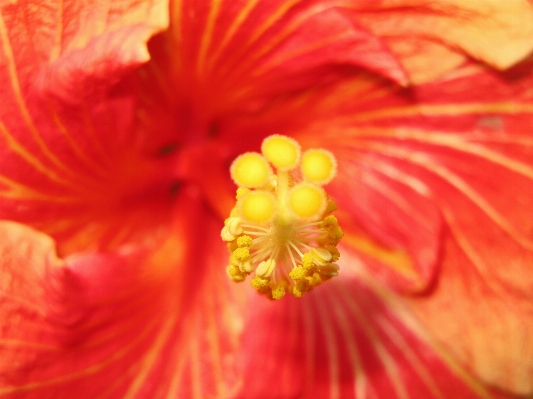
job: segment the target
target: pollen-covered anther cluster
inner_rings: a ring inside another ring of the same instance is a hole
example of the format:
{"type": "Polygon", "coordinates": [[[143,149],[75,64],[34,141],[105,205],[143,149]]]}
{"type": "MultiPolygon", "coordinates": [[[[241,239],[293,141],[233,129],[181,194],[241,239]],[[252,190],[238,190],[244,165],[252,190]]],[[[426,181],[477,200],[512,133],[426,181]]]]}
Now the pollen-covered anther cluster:
{"type": "Polygon", "coordinates": [[[329,198],[323,187],[335,177],[337,165],[332,153],[323,149],[311,149],[301,154],[300,145],[293,138],[274,134],[263,141],[261,153],[249,152],[237,157],[230,168],[231,177],[237,185],[236,203],[221,232],[221,238],[226,242],[230,254],[227,272],[232,281],[241,282],[251,275],[251,286],[270,299],[281,299],[287,292],[297,297],[301,296],[323,282],[338,275],[339,267],[336,263],[340,255],[337,246],[344,235],[333,213],[337,208],[335,202],[329,198]]]}

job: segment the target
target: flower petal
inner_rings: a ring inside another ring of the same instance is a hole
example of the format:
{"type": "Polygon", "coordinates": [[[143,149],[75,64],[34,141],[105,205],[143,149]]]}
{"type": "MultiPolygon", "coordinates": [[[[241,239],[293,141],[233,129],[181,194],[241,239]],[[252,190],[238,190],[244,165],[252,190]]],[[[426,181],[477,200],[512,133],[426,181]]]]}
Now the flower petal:
{"type": "MultiPolygon", "coordinates": [[[[147,197],[146,192],[155,192],[154,174],[162,180],[172,179],[159,173],[167,167],[137,148],[134,118],[137,95],[130,71],[149,59],[146,42],[150,36],[168,25],[168,8],[164,0],[134,2],[123,0],[92,4],[73,1],[55,1],[39,4],[28,1],[2,3],[0,10],[0,93],[3,103],[0,113],[0,155],[3,161],[0,167],[0,218],[20,221],[53,235],[59,244],[59,250],[64,254],[80,249],[109,247],[123,241],[125,236],[136,235],[121,224],[126,219],[139,231],[138,215],[128,210],[120,222],[111,220],[124,205],[147,197]],[[133,165],[142,167],[143,173],[133,173],[133,165]]],[[[157,189],[170,191],[171,181],[166,181],[157,189]]]]}
{"type": "Polygon", "coordinates": [[[53,397],[59,399],[82,398],[164,398],[205,396],[229,397],[237,387],[239,376],[235,357],[241,325],[235,293],[226,288],[230,283],[217,261],[222,258],[223,247],[218,251],[206,237],[218,238],[218,225],[208,218],[198,229],[197,221],[203,205],[187,200],[189,216],[176,219],[173,234],[152,254],[126,247],[114,254],[86,254],[68,258],[63,263],[55,258],[52,240],[23,226],[7,222],[0,224],[1,236],[7,238],[0,249],[3,260],[0,317],[3,326],[0,349],[0,395],[11,398],[34,398],[53,397]],[[206,266],[197,269],[198,263],[206,266]]]}
{"type": "Polygon", "coordinates": [[[168,76],[179,89],[177,95],[181,101],[201,105],[203,110],[195,112],[216,117],[228,112],[252,111],[262,107],[271,99],[305,87],[340,78],[345,70],[355,67],[367,69],[390,78],[398,82],[405,82],[404,72],[395,58],[377,37],[344,16],[331,3],[299,0],[293,1],[247,1],[221,2],[213,1],[205,3],[188,0],[173,5],[170,31],[153,44],[152,51],[156,59],[155,67],[160,76],[168,76]]]}
{"type": "Polygon", "coordinates": [[[533,5],[527,0],[515,0],[502,2],[498,0],[473,1],[449,0],[426,1],[420,0],[392,0],[376,2],[348,2],[347,8],[354,10],[351,14],[356,21],[384,40],[394,53],[398,55],[409,74],[411,82],[418,83],[429,81],[461,64],[470,56],[499,69],[505,69],[524,59],[533,49],[533,5]]]}
{"type": "MultiPolygon", "coordinates": [[[[284,298],[282,304],[252,299],[253,305],[250,309],[244,332],[245,376],[242,398],[347,398],[400,398],[404,399],[455,398],[495,398],[460,367],[442,358],[428,342],[412,329],[417,324],[384,301],[378,290],[363,277],[345,270],[340,276],[317,288],[304,299],[284,298]]],[[[348,262],[354,271],[354,267],[365,268],[359,259],[351,258],[348,262]]]]}
{"type": "MultiPolygon", "coordinates": [[[[532,82],[530,73],[521,79],[517,70],[512,81],[481,71],[473,74],[468,69],[454,78],[421,87],[415,92],[417,104],[399,103],[389,106],[382,100],[379,111],[362,112],[352,119],[361,125],[357,132],[357,143],[352,142],[352,149],[371,156],[367,161],[375,170],[386,172],[383,165],[401,172],[395,179],[407,186],[411,178],[423,182],[428,192],[426,199],[437,205],[445,224],[440,272],[434,288],[426,296],[410,299],[410,305],[421,321],[438,339],[440,343],[469,369],[488,383],[516,393],[529,394],[533,389],[529,376],[533,371],[533,349],[528,338],[533,332],[531,320],[533,243],[531,210],[533,206],[533,170],[531,161],[533,152],[529,123],[533,112],[533,99],[529,88],[532,82]]],[[[523,68],[530,72],[530,65],[523,68]]]]}
{"type": "MultiPolygon", "coordinates": [[[[527,337],[533,334],[531,313],[532,293],[531,265],[533,260],[532,232],[533,186],[531,123],[533,108],[531,62],[526,62],[504,75],[469,65],[444,80],[407,90],[390,85],[365,75],[356,76],[340,85],[332,85],[294,96],[251,120],[243,118],[232,126],[235,141],[255,124],[261,126],[265,135],[274,132],[296,136],[304,147],[322,147],[334,152],[338,161],[338,176],[328,191],[341,207],[340,223],[349,230],[347,245],[358,250],[377,279],[399,292],[418,292],[419,296],[409,297],[409,305],[446,351],[456,357],[464,367],[488,383],[513,392],[530,394],[533,350],[527,337]]],[[[351,267],[340,260],[341,270],[351,267]]]]}

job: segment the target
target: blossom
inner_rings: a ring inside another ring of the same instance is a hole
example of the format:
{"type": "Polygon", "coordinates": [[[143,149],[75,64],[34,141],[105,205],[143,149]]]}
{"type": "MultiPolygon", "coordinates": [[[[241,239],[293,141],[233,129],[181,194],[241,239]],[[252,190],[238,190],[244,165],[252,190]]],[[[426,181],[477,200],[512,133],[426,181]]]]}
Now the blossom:
{"type": "Polygon", "coordinates": [[[490,1],[466,5],[450,0],[427,4],[421,1],[184,1],[176,2],[122,0],[92,4],[75,1],[0,2],[0,150],[1,216],[0,396],[11,398],[151,398],[434,397],[481,398],[532,394],[531,287],[533,170],[531,164],[532,63],[527,59],[508,72],[497,72],[525,59],[531,50],[532,10],[529,1],[490,1]],[[229,177],[230,163],[244,151],[257,151],[264,138],[275,133],[295,138],[304,148],[324,148],[336,156],[338,176],[327,187],[339,208],[336,213],[344,232],[339,275],[302,297],[269,302],[245,284],[235,284],[226,276],[227,252],[219,237],[223,222],[234,203],[234,186],[229,177]]]}

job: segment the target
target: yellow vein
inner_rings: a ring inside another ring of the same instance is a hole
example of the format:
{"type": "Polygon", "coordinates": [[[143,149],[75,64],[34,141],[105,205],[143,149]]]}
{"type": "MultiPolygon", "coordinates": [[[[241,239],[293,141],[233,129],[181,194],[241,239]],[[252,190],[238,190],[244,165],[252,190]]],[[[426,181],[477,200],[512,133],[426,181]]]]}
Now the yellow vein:
{"type": "Polygon", "coordinates": [[[284,16],[286,12],[301,0],[293,0],[291,1],[282,2],[281,6],[277,10],[270,14],[270,17],[254,31],[250,37],[247,42],[247,48],[260,37],[275,23],[284,16]]]}
{"type": "Polygon", "coordinates": [[[378,110],[359,113],[350,117],[351,121],[357,122],[396,117],[421,116],[440,116],[449,118],[451,116],[459,116],[469,114],[481,114],[502,113],[514,115],[524,113],[533,113],[533,104],[523,104],[508,102],[502,102],[500,103],[467,103],[434,105],[418,105],[383,108],[378,110]]]}
{"type": "Polygon", "coordinates": [[[463,179],[449,170],[449,169],[441,165],[434,163],[432,159],[420,153],[414,153],[396,149],[386,145],[372,145],[367,146],[374,149],[379,153],[392,157],[404,160],[420,166],[421,168],[429,171],[440,177],[458,190],[463,194],[491,219],[496,225],[506,232],[517,242],[525,248],[529,250],[533,250],[533,242],[522,234],[515,230],[513,226],[481,195],[475,190],[463,179]]]}
{"type": "Polygon", "coordinates": [[[471,376],[462,366],[458,364],[454,357],[447,352],[441,345],[437,343],[433,337],[428,335],[427,330],[423,327],[414,318],[411,312],[405,308],[397,294],[391,291],[380,283],[376,282],[373,276],[365,274],[360,274],[360,277],[366,282],[368,287],[371,288],[374,293],[381,298],[386,305],[407,328],[437,353],[450,369],[460,378],[482,399],[494,399],[489,393],[484,385],[477,379],[471,376]]]}
{"type": "Polygon", "coordinates": [[[56,126],[61,134],[65,137],[70,147],[74,152],[78,158],[101,176],[106,176],[109,172],[96,163],[88,156],[86,154],[78,145],[69,131],[60,118],[52,103],[50,101],[49,104],[52,117],[56,126]]]}
{"type": "MultiPolygon", "coordinates": [[[[215,312],[215,308],[213,295],[213,291],[209,290],[205,297],[206,305],[206,312],[204,315],[207,319],[207,329],[206,336],[210,351],[211,362],[213,371],[213,375],[217,392],[217,397],[226,397],[225,386],[223,378],[222,364],[221,363],[222,359],[219,341],[219,337],[222,334],[217,334],[217,325],[215,319],[215,315],[220,313],[215,312]]],[[[219,285],[215,283],[215,287],[219,287],[219,285]]]]}
{"type": "Polygon", "coordinates": [[[101,371],[123,357],[145,338],[154,326],[153,321],[150,325],[146,326],[145,330],[136,336],[134,340],[130,342],[127,346],[123,347],[100,363],[94,364],[83,369],[75,372],[58,377],[49,379],[44,381],[34,382],[27,383],[23,385],[13,386],[5,386],[0,389],[0,396],[5,396],[17,392],[26,392],[32,390],[75,380],[87,376],[93,375],[100,371],[101,371]]]}
{"type": "Polygon", "coordinates": [[[426,368],[420,359],[402,336],[393,326],[390,322],[381,317],[376,321],[389,338],[404,355],[423,382],[435,397],[439,399],[445,399],[442,392],[436,384],[436,382],[426,368]]]}
{"type": "Polygon", "coordinates": [[[350,361],[353,368],[353,372],[354,398],[363,399],[367,397],[368,385],[368,380],[362,363],[360,354],[356,344],[354,342],[354,335],[352,331],[353,326],[351,326],[346,316],[344,309],[337,305],[340,305],[330,298],[330,306],[334,311],[340,329],[344,338],[344,343],[346,344],[350,361]]]}
{"type": "MultiPolygon", "coordinates": [[[[468,138],[453,134],[431,132],[429,131],[409,129],[398,129],[376,128],[364,129],[354,129],[356,135],[362,137],[368,132],[371,137],[385,137],[404,140],[409,140],[451,148],[459,152],[470,154],[504,167],[529,178],[533,180],[533,168],[526,164],[508,157],[498,152],[468,140],[468,138]]],[[[526,142],[525,146],[532,146],[533,142],[530,143],[526,142]]],[[[521,144],[515,138],[513,144],[521,144]]],[[[471,140],[477,140],[473,136],[471,140]]]]}
{"type": "Polygon", "coordinates": [[[348,30],[323,38],[315,42],[307,44],[291,51],[281,54],[260,67],[255,69],[251,76],[258,77],[265,74],[276,67],[285,63],[292,59],[314,51],[335,42],[339,41],[340,39],[349,37],[353,32],[349,30],[348,30]]]}
{"type": "Polygon", "coordinates": [[[338,349],[336,342],[337,342],[328,311],[325,307],[324,303],[319,303],[316,297],[312,297],[320,319],[320,325],[323,329],[325,341],[325,346],[327,353],[329,368],[329,374],[330,378],[329,385],[329,397],[332,399],[340,399],[339,374],[339,367],[340,365],[338,349]]]}
{"type": "MultiPolygon", "coordinates": [[[[239,57],[240,62],[238,68],[232,68],[232,66],[228,64],[226,68],[220,68],[220,75],[224,76],[228,73],[234,76],[239,76],[254,63],[258,61],[261,57],[271,51],[280,43],[293,33],[304,23],[313,16],[322,12],[330,6],[319,5],[309,9],[306,13],[302,13],[289,24],[285,29],[257,50],[247,53],[243,63],[239,57]]],[[[278,10],[277,17],[272,16],[267,22],[268,27],[282,16],[281,12],[286,12],[288,8],[292,7],[291,3],[286,3],[287,7],[283,6],[278,10]]],[[[251,38],[243,49],[251,44],[256,40],[251,38]]],[[[259,37],[268,28],[266,27],[260,30],[259,37]]]]}
{"type": "Polygon", "coordinates": [[[64,185],[68,185],[71,183],[58,176],[54,171],[49,169],[36,158],[14,138],[4,124],[0,120],[0,132],[6,141],[6,143],[11,150],[18,155],[38,171],[46,176],[51,180],[57,183],[60,183],[64,185]]]}
{"type": "Polygon", "coordinates": [[[62,36],[64,27],[63,22],[64,0],[59,0],[57,6],[56,21],[57,19],[56,28],[56,32],[53,49],[50,56],[50,62],[57,60],[61,52],[62,44],[62,36]]]}
{"type": "Polygon", "coordinates": [[[212,40],[214,27],[219,10],[222,0],[210,0],[210,9],[205,29],[202,36],[200,46],[197,63],[197,72],[198,76],[202,76],[204,71],[206,55],[207,52],[212,40]]]}
{"type": "MultiPolygon", "coordinates": [[[[191,334],[190,339],[190,354],[191,370],[190,374],[193,399],[203,399],[202,392],[202,386],[200,364],[199,341],[198,343],[199,336],[196,334],[191,334]]],[[[200,332],[200,324],[199,320],[196,320],[196,329],[200,332]]]]}
{"type": "Polygon", "coordinates": [[[233,21],[233,22],[226,32],[220,44],[209,60],[209,68],[211,68],[218,58],[226,46],[233,37],[238,29],[247,18],[251,12],[255,7],[258,4],[259,0],[249,0],[241,10],[233,21]]]}
{"type": "Polygon", "coordinates": [[[378,357],[383,365],[396,393],[400,399],[406,399],[409,397],[406,388],[401,379],[393,357],[390,354],[383,345],[377,333],[373,327],[371,322],[364,313],[359,306],[353,299],[353,294],[348,291],[344,285],[341,285],[338,293],[341,302],[344,302],[353,315],[359,322],[361,328],[371,343],[378,357]]]}
{"type": "MultiPolygon", "coordinates": [[[[490,274],[488,267],[480,254],[475,249],[469,240],[467,235],[462,233],[448,205],[444,205],[443,201],[439,201],[439,206],[450,230],[457,244],[472,264],[479,276],[488,288],[498,295],[503,296],[502,293],[506,291],[506,289],[501,281],[490,274]]],[[[505,301],[501,301],[504,306],[508,306],[505,301]]]]}
{"type": "Polygon", "coordinates": [[[183,24],[182,17],[182,6],[183,8],[182,0],[177,0],[170,2],[170,19],[171,17],[170,25],[170,29],[172,41],[175,43],[178,50],[181,46],[183,38],[180,30],[183,24]]]}
{"type": "Polygon", "coordinates": [[[316,347],[318,346],[316,342],[316,324],[312,312],[311,304],[306,302],[307,303],[302,303],[302,314],[305,333],[304,335],[305,351],[305,362],[306,388],[305,390],[308,395],[313,395],[313,383],[315,379],[316,353],[316,347]]]}
{"type": "Polygon", "coordinates": [[[3,15],[0,10],[0,36],[3,46],[4,54],[8,63],[8,71],[14,96],[20,112],[26,124],[30,131],[31,135],[46,158],[50,160],[55,165],[64,171],[71,172],[69,168],[58,159],[51,151],[43,140],[34,123],[24,100],[18,79],[13,51],[11,47],[3,15]]]}
{"type": "Polygon", "coordinates": [[[157,337],[147,354],[143,355],[143,360],[140,368],[140,372],[136,375],[135,379],[128,390],[124,395],[122,399],[131,399],[135,397],[148,377],[158,359],[163,347],[168,341],[169,336],[175,327],[176,315],[173,313],[165,322],[159,332],[157,337]]]}

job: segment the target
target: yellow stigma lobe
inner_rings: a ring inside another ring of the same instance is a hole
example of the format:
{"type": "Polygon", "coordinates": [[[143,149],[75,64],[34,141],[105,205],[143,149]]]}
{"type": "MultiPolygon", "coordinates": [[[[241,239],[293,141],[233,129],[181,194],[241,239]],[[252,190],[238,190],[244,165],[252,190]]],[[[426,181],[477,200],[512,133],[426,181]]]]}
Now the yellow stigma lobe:
{"type": "Polygon", "coordinates": [[[300,152],[301,152],[299,144],[293,139],[282,135],[274,135],[266,138],[263,142],[261,149],[263,154],[277,169],[285,171],[295,168],[298,164],[300,157],[300,152]]]}
{"type": "Polygon", "coordinates": [[[307,151],[303,154],[301,168],[302,173],[306,181],[319,184],[325,184],[330,182],[335,177],[337,165],[334,157],[332,153],[326,150],[320,149],[312,149],[307,151]]]}
{"type": "Polygon", "coordinates": [[[276,201],[274,195],[268,191],[257,190],[247,194],[240,199],[238,211],[244,220],[252,223],[263,224],[271,221],[275,213],[276,201]]]}
{"type": "Polygon", "coordinates": [[[303,220],[310,220],[315,219],[321,215],[326,208],[327,200],[324,190],[320,187],[311,184],[301,183],[292,188],[289,193],[289,207],[296,217],[303,220]]]}
{"type": "Polygon", "coordinates": [[[235,159],[230,168],[230,174],[235,183],[240,186],[250,188],[258,188],[266,185],[269,181],[272,171],[266,159],[259,153],[250,152],[242,155],[235,159]]]}
{"type": "Polygon", "coordinates": [[[222,240],[226,242],[229,253],[229,265],[226,269],[228,276],[235,282],[242,282],[251,274],[251,286],[267,298],[278,300],[288,293],[296,297],[300,297],[322,283],[338,275],[339,267],[336,262],[340,256],[337,246],[344,235],[333,213],[338,207],[321,186],[335,177],[336,162],[332,153],[322,149],[312,149],[305,152],[300,165],[300,145],[292,138],[276,135],[265,138],[261,147],[263,155],[251,152],[242,155],[235,160],[231,168],[231,175],[237,184],[236,205],[225,222],[221,234],[222,240]],[[299,165],[301,174],[292,173],[299,165]],[[297,181],[302,176],[304,181],[297,181]]]}

